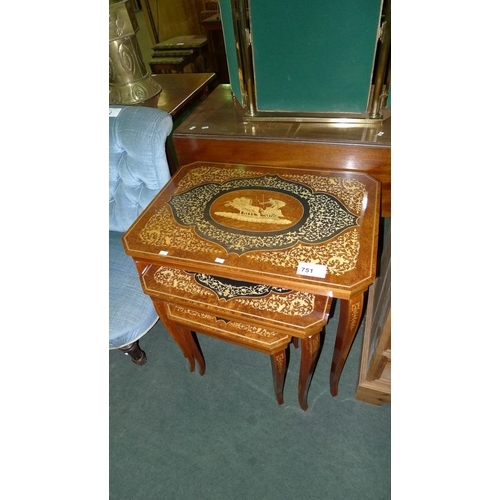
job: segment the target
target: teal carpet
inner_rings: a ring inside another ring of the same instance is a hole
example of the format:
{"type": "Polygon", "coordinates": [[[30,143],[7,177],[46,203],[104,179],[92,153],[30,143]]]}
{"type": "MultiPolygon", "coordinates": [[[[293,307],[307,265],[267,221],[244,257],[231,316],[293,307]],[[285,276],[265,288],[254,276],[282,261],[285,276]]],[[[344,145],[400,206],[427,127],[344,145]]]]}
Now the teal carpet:
{"type": "Polygon", "coordinates": [[[279,407],[274,396],[270,361],[267,355],[236,346],[202,335],[197,335],[206,363],[205,376],[189,372],[188,363],[160,321],[140,342],[147,354],[148,362],[143,366],[136,366],[120,351],[110,351],[109,499],[114,500],[233,500],[327,499],[352,500],[389,500],[391,495],[391,405],[379,407],[354,400],[361,346],[362,323],[340,381],[338,397],[332,398],[329,392],[329,373],[339,309],[337,308],[327,327],[323,347],[308,395],[309,409],[304,413],[296,400],[300,350],[290,349],[290,361],[284,392],[285,403],[279,407]]]}

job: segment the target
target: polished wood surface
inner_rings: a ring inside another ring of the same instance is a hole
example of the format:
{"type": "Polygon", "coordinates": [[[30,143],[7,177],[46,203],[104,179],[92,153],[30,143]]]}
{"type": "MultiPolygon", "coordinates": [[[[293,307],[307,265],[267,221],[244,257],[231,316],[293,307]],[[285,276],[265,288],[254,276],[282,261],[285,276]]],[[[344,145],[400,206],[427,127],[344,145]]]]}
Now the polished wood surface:
{"type": "MultiPolygon", "coordinates": [[[[124,251],[135,259],[145,292],[153,297],[160,316],[190,362],[192,370],[196,359],[204,371],[204,361],[192,338],[181,315],[174,321],[170,303],[219,317],[242,320],[251,325],[270,326],[276,331],[301,339],[301,364],[299,382],[299,401],[302,408],[307,409],[307,392],[319,351],[320,335],[326,316],[326,306],[321,308],[321,297],[342,299],[337,335],[333,354],[330,383],[332,396],[337,395],[340,376],[361,318],[365,290],[375,280],[380,202],[380,183],[365,173],[204,162],[199,162],[181,167],[123,237],[124,251]],[[221,304],[215,299],[194,297],[191,286],[189,297],[177,291],[182,280],[178,277],[159,288],[149,279],[160,267],[280,288],[312,294],[316,297],[315,320],[305,318],[303,325],[296,317],[293,328],[279,317],[280,311],[266,308],[252,312],[236,305],[221,304]],[[315,265],[320,267],[325,274],[311,273],[315,265]]],[[[275,379],[278,400],[281,371],[275,379]]]]}
{"type": "Polygon", "coordinates": [[[379,183],[368,175],[354,172],[327,171],[201,162],[182,166],[123,237],[125,251],[136,260],[167,265],[178,268],[257,283],[263,283],[338,298],[347,299],[365,290],[375,280],[379,216],[379,183]],[[298,264],[302,262],[325,265],[326,277],[299,273],[298,264]]]}
{"type": "Polygon", "coordinates": [[[173,142],[180,165],[201,161],[241,163],[309,169],[338,170],[368,173],[381,182],[381,215],[389,218],[391,214],[391,121],[390,116],[379,122],[366,125],[353,124],[345,125],[329,123],[301,123],[286,121],[249,121],[238,102],[233,98],[229,85],[219,85],[210,95],[173,133],[173,142]]]}
{"type": "Polygon", "coordinates": [[[216,77],[215,73],[186,73],[182,74],[162,74],[152,75],[152,77],[162,88],[157,104],[157,108],[168,112],[174,119],[181,114],[183,110],[194,102],[200,97],[208,95],[210,83],[214,82],[216,77]]]}

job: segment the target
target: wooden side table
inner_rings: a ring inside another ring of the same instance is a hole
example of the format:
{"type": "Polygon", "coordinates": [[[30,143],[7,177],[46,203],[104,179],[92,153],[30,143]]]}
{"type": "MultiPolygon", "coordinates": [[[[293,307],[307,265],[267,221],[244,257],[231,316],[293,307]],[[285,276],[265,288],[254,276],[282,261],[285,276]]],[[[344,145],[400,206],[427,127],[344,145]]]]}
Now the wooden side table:
{"type": "MultiPolygon", "coordinates": [[[[224,279],[243,281],[341,300],[339,323],[332,361],[330,384],[332,397],[337,395],[340,376],[361,318],[365,291],[375,279],[380,207],[380,183],[367,174],[350,172],[203,162],[197,162],[180,168],[164,188],[123,236],[124,251],[135,259],[140,274],[148,276],[153,266],[162,266],[224,279]]],[[[177,338],[189,360],[196,352],[183,333],[177,338]]],[[[208,303],[205,310],[215,316],[220,312],[208,303]]],[[[261,312],[262,324],[269,320],[261,312]]],[[[227,308],[222,317],[232,314],[227,308]]],[[[294,335],[287,328],[283,333],[294,335]]]]}
{"type": "Polygon", "coordinates": [[[168,112],[172,116],[174,120],[187,108],[199,100],[205,98],[211,91],[210,87],[216,79],[215,73],[185,73],[181,74],[153,74],[152,77],[162,88],[157,103],[153,106],[168,112]]]}
{"type": "Polygon", "coordinates": [[[152,74],[160,74],[183,73],[186,67],[191,64],[190,60],[184,56],[173,56],[169,57],[154,58],[149,63],[152,74]]]}
{"type": "Polygon", "coordinates": [[[150,265],[141,276],[144,291],[153,299],[157,311],[165,326],[172,335],[188,360],[193,372],[196,360],[199,364],[201,375],[206,370],[203,355],[194,341],[191,330],[268,354],[271,360],[275,394],[279,404],[283,404],[283,388],[287,364],[287,349],[292,338],[301,340],[301,363],[298,388],[299,403],[302,409],[307,410],[307,392],[319,353],[320,335],[327,321],[332,298],[265,285],[220,278],[202,273],[193,273],[164,266],[150,265]]]}
{"type": "MultiPolygon", "coordinates": [[[[174,121],[174,130],[176,125],[176,119],[187,109],[207,97],[212,89],[211,86],[216,78],[215,73],[182,73],[180,74],[155,74],[151,77],[161,86],[162,90],[160,94],[149,101],[145,105],[163,110],[169,113],[172,117],[174,121]]],[[[171,174],[177,169],[177,160],[172,143],[172,134],[167,140],[166,151],[171,174]]]]}
{"type": "Polygon", "coordinates": [[[207,63],[208,57],[208,48],[207,37],[203,35],[186,35],[182,36],[177,36],[157,44],[152,47],[153,51],[153,61],[155,58],[155,52],[164,52],[172,50],[193,50],[195,53],[195,63],[197,72],[204,72],[208,67],[207,63]]]}

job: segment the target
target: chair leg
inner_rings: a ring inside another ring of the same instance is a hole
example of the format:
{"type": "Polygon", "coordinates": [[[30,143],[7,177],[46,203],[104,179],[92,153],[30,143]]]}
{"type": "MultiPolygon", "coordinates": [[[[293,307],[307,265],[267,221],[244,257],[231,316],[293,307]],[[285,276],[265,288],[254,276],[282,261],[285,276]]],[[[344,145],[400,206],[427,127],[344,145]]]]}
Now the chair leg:
{"type": "Polygon", "coordinates": [[[144,365],[147,360],[146,354],[140,347],[138,341],[135,342],[119,348],[119,350],[126,354],[130,356],[132,360],[132,362],[138,365],[144,365]]]}

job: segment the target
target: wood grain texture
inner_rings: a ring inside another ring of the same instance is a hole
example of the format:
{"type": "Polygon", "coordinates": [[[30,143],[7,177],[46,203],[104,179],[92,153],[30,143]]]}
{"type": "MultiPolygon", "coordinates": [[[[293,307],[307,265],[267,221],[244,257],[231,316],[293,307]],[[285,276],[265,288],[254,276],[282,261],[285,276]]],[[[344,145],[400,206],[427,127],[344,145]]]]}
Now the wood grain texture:
{"type": "Polygon", "coordinates": [[[391,402],[391,234],[389,229],[384,240],[384,249],[381,256],[381,263],[379,275],[374,283],[369,287],[365,326],[357,390],[355,396],[358,400],[378,405],[391,402]]]}
{"type": "Polygon", "coordinates": [[[149,0],[150,9],[154,26],[154,30],[148,15],[145,16],[148,29],[152,42],[154,39],[153,33],[156,29],[160,42],[176,36],[187,35],[194,35],[202,33],[199,22],[197,1],[193,0],[170,0],[167,2],[159,0],[149,0]]]}

